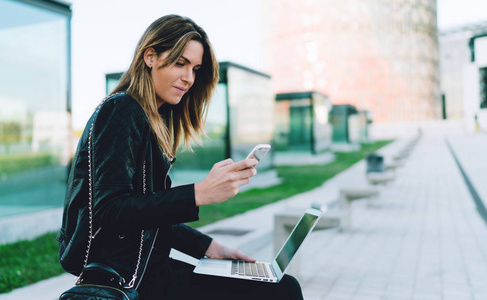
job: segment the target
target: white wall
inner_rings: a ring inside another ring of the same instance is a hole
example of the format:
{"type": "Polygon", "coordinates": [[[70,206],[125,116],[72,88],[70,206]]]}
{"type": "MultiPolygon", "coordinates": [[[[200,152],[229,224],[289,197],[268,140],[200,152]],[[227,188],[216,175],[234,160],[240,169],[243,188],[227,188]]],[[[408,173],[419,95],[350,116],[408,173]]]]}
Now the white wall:
{"type": "Polygon", "coordinates": [[[470,132],[480,129],[487,132],[487,109],[480,109],[480,79],[479,68],[487,68],[487,37],[475,39],[475,62],[470,63],[464,67],[463,78],[463,83],[464,119],[466,128],[470,132]],[[475,122],[475,116],[477,116],[477,125],[475,122]]]}
{"type": "Polygon", "coordinates": [[[469,64],[464,67],[463,74],[463,95],[464,117],[465,126],[469,132],[475,131],[475,124],[474,119],[479,110],[480,102],[479,87],[479,75],[478,66],[475,64],[469,64]]]}

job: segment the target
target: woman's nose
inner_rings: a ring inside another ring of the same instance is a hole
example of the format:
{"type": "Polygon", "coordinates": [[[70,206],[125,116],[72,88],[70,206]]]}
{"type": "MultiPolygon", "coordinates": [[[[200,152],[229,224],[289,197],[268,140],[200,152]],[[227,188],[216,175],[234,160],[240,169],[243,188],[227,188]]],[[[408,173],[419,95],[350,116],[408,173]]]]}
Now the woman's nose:
{"type": "Polygon", "coordinates": [[[185,71],[182,77],[183,81],[187,82],[190,86],[191,85],[194,83],[195,75],[193,70],[191,69],[189,69],[185,71]]]}

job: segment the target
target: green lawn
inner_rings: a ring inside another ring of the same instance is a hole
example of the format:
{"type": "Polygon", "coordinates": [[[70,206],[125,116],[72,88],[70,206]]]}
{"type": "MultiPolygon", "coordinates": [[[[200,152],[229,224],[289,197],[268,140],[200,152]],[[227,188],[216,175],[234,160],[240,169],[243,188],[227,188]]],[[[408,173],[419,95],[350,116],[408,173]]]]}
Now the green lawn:
{"type": "MultiPolygon", "coordinates": [[[[200,221],[190,224],[196,228],[267,204],[275,202],[312,189],[321,185],[327,180],[361,160],[366,154],[378,150],[392,141],[379,141],[375,143],[362,145],[361,151],[349,152],[335,152],[336,160],[326,165],[310,166],[277,167],[278,176],[283,179],[282,183],[276,186],[262,189],[253,189],[241,193],[229,201],[215,205],[200,208],[200,221]]],[[[17,288],[64,273],[57,259],[58,246],[55,239],[56,233],[48,233],[32,241],[26,241],[0,246],[0,293],[5,293],[17,288]]]]}
{"type": "Polygon", "coordinates": [[[58,164],[58,159],[50,153],[25,153],[23,154],[9,154],[0,156],[0,176],[11,175],[23,172],[26,172],[35,169],[58,164]]]}
{"type": "Polygon", "coordinates": [[[58,261],[57,253],[59,248],[56,239],[56,233],[49,233],[30,241],[23,241],[12,244],[0,246],[0,293],[4,293],[16,288],[28,285],[36,282],[45,279],[64,273],[58,261]]]}

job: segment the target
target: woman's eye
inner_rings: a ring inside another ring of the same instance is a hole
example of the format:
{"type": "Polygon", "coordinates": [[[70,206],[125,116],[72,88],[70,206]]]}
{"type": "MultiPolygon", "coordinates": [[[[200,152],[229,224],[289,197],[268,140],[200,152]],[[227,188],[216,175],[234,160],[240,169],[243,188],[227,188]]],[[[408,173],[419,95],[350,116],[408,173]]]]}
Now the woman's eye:
{"type": "Polygon", "coordinates": [[[177,62],[176,65],[179,66],[184,66],[184,63],[180,62],[177,62]]]}

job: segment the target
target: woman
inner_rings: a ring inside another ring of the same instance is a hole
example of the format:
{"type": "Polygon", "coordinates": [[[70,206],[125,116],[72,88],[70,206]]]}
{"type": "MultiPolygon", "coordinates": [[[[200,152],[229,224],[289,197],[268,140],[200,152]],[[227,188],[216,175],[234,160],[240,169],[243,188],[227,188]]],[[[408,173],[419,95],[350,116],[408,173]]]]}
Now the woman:
{"type": "Polygon", "coordinates": [[[159,18],[149,26],[137,46],[133,60],[111,97],[102,102],[89,121],[76,152],[68,182],[62,228],[59,234],[61,264],[70,273],[79,274],[85,262],[89,211],[88,202],[90,187],[92,187],[93,215],[92,230],[95,237],[91,242],[88,261],[108,264],[136,287],[142,299],[192,299],[196,297],[221,299],[253,296],[259,299],[302,299],[301,290],[296,280],[288,275],[280,284],[261,283],[193,274],[193,266],[169,258],[169,249],[174,248],[197,258],[206,256],[211,258],[255,260],[235,249],[223,245],[183,223],[198,220],[199,207],[228,200],[237,194],[240,186],[247,184],[256,173],[256,159],[248,159],[236,162],[229,159],[216,163],[204,180],[194,184],[172,187],[168,175],[180,141],[189,146],[189,142],[198,138],[203,129],[203,121],[212,92],[218,81],[218,65],[206,33],[190,19],[174,15],[159,18]]]}

